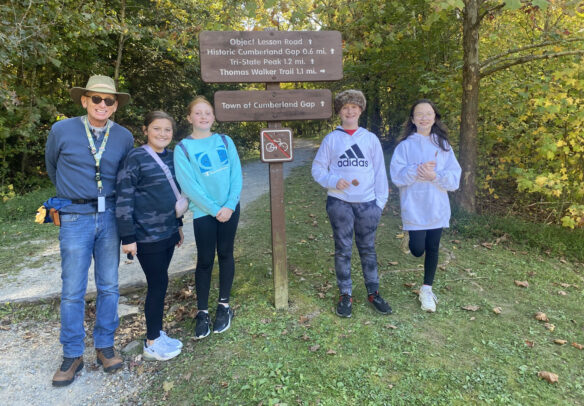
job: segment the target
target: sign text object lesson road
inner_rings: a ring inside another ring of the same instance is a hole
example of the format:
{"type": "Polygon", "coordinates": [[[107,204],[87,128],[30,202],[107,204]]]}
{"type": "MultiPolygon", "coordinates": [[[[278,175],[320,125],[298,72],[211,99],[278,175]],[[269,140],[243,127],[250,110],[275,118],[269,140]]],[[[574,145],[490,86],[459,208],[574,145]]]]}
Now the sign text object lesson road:
{"type": "Polygon", "coordinates": [[[342,43],[340,31],[299,31],[295,32],[275,31],[202,31],[199,37],[202,80],[206,82],[225,82],[229,83],[248,82],[291,82],[314,81],[333,81],[342,79],[342,43]]]}

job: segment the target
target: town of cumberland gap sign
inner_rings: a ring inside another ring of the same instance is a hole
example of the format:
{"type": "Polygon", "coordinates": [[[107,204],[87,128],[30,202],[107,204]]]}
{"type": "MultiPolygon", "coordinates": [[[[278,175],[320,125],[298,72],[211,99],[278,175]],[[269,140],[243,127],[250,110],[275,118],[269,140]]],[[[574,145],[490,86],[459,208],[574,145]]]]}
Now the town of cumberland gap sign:
{"type": "Polygon", "coordinates": [[[298,31],[294,32],[268,31],[202,31],[199,37],[202,81],[212,83],[290,82],[333,81],[342,79],[342,43],[340,31],[298,31]]]}
{"type": "Polygon", "coordinates": [[[249,121],[273,121],[296,120],[327,119],[332,116],[332,95],[330,89],[312,89],[306,90],[301,89],[295,90],[247,91],[216,91],[214,99],[214,103],[216,119],[220,122],[249,121]]]}

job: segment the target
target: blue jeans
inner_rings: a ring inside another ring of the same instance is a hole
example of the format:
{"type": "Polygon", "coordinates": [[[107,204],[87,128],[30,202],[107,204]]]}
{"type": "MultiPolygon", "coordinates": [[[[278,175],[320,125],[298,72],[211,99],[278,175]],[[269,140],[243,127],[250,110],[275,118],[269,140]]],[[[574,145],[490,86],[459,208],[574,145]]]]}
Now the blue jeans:
{"type": "Polygon", "coordinates": [[[368,294],[378,291],[379,283],[377,260],[375,245],[376,230],[383,210],[377,206],[375,200],[369,202],[357,203],[346,202],[335,197],[327,196],[326,208],[332,228],[335,246],[335,268],[338,286],[341,294],[352,295],[351,263],[353,239],[353,233],[355,237],[355,243],[358,249],[366,288],[368,294]]]}
{"type": "Polygon", "coordinates": [[[94,348],[106,348],[114,345],[114,335],[119,323],[117,308],[119,296],[118,283],[118,269],[120,254],[120,239],[118,235],[114,208],[101,213],[85,214],[61,214],[60,244],[62,273],[61,316],[61,328],[60,339],[65,357],[77,357],[83,355],[85,347],[84,343],[85,333],[84,327],[85,297],[88,280],[88,273],[92,258],[94,259],[94,274],[97,291],[96,306],[96,320],[93,334],[94,348]]]}

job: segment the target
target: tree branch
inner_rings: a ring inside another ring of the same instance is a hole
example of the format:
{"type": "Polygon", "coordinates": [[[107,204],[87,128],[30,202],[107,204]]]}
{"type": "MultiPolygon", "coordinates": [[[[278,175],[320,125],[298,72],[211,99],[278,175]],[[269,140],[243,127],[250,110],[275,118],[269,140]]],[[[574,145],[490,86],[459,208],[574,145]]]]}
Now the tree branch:
{"type": "Polygon", "coordinates": [[[499,62],[503,63],[502,64],[485,70],[481,69],[480,76],[482,78],[491,74],[505,69],[513,66],[530,62],[537,60],[555,58],[572,55],[584,55],[584,50],[574,50],[572,51],[568,51],[553,53],[538,55],[531,55],[520,57],[507,59],[499,62]]]}
{"type": "Polygon", "coordinates": [[[558,44],[562,43],[573,42],[584,41],[584,38],[577,37],[579,38],[572,38],[553,41],[547,41],[536,44],[526,46],[509,50],[503,53],[494,56],[487,59],[480,64],[480,69],[484,69],[493,64],[497,60],[509,55],[532,49],[544,47],[558,44]]]}
{"type": "Polygon", "coordinates": [[[485,17],[491,13],[497,11],[501,9],[505,6],[505,3],[501,3],[497,5],[486,10],[481,14],[480,13],[479,17],[477,21],[477,24],[481,24],[480,23],[484,18],[485,17]]]}

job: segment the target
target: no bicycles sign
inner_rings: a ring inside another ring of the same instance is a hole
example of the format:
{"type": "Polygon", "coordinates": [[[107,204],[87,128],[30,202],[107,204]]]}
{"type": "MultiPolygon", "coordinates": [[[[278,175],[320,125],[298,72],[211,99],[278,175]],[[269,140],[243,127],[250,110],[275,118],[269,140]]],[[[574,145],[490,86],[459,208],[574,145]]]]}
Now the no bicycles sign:
{"type": "Polygon", "coordinates": [[[287,162],[293,160],[292,131],[288,128],[283,128],[279,129],[261,129],[261,160],[266,163],[277,162],[287,162]]]}

